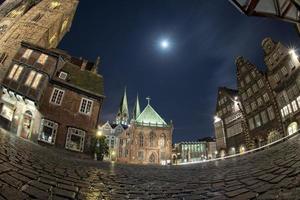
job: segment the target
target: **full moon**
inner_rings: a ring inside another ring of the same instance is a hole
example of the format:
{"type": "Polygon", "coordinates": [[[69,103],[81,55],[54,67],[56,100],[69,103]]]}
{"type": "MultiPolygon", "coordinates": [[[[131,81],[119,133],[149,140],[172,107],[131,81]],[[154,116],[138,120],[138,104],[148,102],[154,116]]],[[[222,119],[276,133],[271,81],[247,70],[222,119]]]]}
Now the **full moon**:
{"type": "Polygon", "coordinates": [[[169,41],[165,39],[166,40],[162,40],[160,43],[160,47],[163,49],[168,49],[170,45],[169,41]]]}

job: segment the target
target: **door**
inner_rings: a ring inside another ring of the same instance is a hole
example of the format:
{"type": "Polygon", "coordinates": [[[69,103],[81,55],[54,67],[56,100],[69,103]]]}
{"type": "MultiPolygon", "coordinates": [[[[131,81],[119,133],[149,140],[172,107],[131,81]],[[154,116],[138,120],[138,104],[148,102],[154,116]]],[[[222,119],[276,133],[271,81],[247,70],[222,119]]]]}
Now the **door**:
{"type": "Polygon", "coordinates": [[[23,116],[23,121],[21,125],[22,125],[21,133],[21,137],[27,139],[29,139],[30,138],[32,126],[33,116],[31,112],[32,111],[26,111],[23,116]]]}

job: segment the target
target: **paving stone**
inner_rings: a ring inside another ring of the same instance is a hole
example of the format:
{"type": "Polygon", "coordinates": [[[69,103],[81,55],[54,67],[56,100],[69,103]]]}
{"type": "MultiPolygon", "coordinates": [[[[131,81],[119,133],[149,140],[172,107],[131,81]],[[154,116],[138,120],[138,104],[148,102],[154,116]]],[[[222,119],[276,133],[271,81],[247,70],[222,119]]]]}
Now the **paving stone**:
{"type": "Polygon", "coordinates": [[[53,194],[55,194],[55,195],[64,197],[74,199],[76,195],[76,193],[71,191],[65,190],[58,188],[53,188],[53,194]]]}
{"type": "Polygon", "coordinates": [[[28,185],[26,185],[22,187],[21,191],[27,194],[32,197],[34,197],[40,199],[48,199],[50,195],[51,194],[42,190],[38,189],[35,187],[28,185]]]}

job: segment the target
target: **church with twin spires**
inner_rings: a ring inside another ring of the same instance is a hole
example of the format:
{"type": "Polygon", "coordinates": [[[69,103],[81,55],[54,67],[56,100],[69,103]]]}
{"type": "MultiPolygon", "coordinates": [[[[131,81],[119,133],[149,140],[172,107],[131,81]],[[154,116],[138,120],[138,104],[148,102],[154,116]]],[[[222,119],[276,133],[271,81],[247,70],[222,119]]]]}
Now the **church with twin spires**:
{"type": "Polygon", "coordinates": [[[141,112],[138,95],[137,97],[131,115],[128,106],[127,93],[125,88],[124,94],[121,100],[118,112],[114,123],[106,122],[100,129],[107,138],[110,149],[110,153],[109,160],[114,160],[125,163],[144,164],[167,164],[171,162],[172,143],[173,123],[166,123],[164,119],[154,110],[150,103],[150,98],[147,98],[147,105],[141,112]]]}

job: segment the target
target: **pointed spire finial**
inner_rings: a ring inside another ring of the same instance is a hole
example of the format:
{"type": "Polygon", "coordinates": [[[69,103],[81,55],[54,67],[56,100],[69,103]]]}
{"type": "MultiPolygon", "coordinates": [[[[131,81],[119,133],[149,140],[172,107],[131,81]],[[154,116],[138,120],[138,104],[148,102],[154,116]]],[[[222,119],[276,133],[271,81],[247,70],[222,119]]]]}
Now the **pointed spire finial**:
{"type": "Polygon", "coordinates": [[[145,99],[148,101],[148,105],[150,105],[151,98],[149,96],[145,99]]]}

